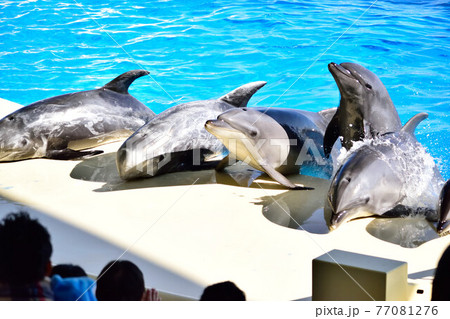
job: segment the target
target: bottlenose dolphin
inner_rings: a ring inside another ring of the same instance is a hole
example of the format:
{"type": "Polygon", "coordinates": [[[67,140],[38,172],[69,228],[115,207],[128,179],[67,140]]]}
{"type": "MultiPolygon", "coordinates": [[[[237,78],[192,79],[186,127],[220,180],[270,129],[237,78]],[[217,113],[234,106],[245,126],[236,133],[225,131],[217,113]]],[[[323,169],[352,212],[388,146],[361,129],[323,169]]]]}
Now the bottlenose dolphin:
{"type": "Polygon", "coordinates": [[[214,118],[228,109],[245,107],[253,94],[267,83],[260,81],[246,84],[225,95],[218,99],[197,101],[177,105],[159,114],[152,120],[138,130],[124,142],[117,152],[117,167],[121,178],[126,180],[145,177],[150,177],[169,172],[206,169],[215,167],[220,160],[226,155],[227,151],[219,140],[205,130],[204,124],[209,118],[214,118]]]}
{"type": "Polygon", "coordinates": [[[450,207],[450,180],[448,180],[444,185],[440,194],[438,203],[437,214],[439,218],[437,228],[438,233],[441,233],[446,229],[445,224],[448,219],[449,215],[450,207]]]}
{"type": "Polygon", "coordinates": [[[22,108],[8,115],[0,120],[0,161],[15,161],[33,158],[72,159],[97,154],[102,151],[80,151],[130,136],[137,129],[153,118],[155,114],[151,110],[128,93],[128,88],[134,80],[150,72],[142,70],[135,70],[124,73],[102,87],[98,89],[61,95],[36,102],[22,108]]]}
{"type": "Polygon", "coordinates": [[[324,146],[325,154],[328,156],[337,138],[342,135],[342,146],[349,150],[354,142],[391,132],[398,132],[401,128],[401,121],[390,97],[385,87],[378,77],[373,73],[360,65],[353,63],[343,63],[339,65],[335,63],[329,63],[328,68],[336,82],[341,95],[340,104],[335,115],[327,127],[324,138],[324,146]]]}
{"type": "Polygon", "coordinates": [[[323,150],[323,135],[331,116],[335,113],[336,109],[325,110],[318,113],[292,109],[278,108],[245,108],[229,110],[218,116],[216,120],[208,120],[205,125],[206,129],[222,141],[229,151],[232,158],[246,162],[253,167],[266,173],[280,184],[292,189],[303,188],[292,183],[282,174],[300,173],[302,166],[313,165],[324,171],[328,170],[330,175],[332,170],[332,161],[325,158],[323,150]]]}
{"type": "Polygon", "coordinates": [[[343,164],[333,178],[327,197],[325,209],[331,212],[331,219],[330,228],[334,229],[346,221],[360,217],[376,215],[391,216],[397,216],[417,212],[427,215],[431,219],[436,218],[436,212],[434,208],[436,200],[435,195],[439,192],[442,182],[442,178],[432,158],[415,138],[414,131],[418,124],[427,117],[427,113],[420,113],[409,120],[399,132],[391,133],[361,142],[350,150],[343,164]]]}

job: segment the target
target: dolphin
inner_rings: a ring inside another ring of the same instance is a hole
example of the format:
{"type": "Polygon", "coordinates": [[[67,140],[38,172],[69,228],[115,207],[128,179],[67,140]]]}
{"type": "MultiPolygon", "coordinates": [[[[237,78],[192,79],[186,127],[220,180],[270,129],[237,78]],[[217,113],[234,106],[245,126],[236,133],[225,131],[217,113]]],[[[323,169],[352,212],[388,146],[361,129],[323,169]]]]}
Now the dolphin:
{"type": "Polygon", "coordinates": [[[324,170],[332,171],[332,161],[325,158],[323,150],[323,134],[330,119],[334,114],[336,109],[325,110],[318,113],[292,109],[280,108],[244,108],[229,110],[218,116],[216,120],[208,120],[205,125],[206,129],[224,143],[230,153],[231,158],[246,162],[253,167],[266,173],[277,182],[291,189],[299,189],[304,187],[291,183],[283,174],[301,173],[302,166],[312,165],[324,170]]]}
{"type": "Polygon", "coordinates": [[[330,154],[333,145],[338,137],[342,135],[342,146],[349,150],[354,142],[391,132],[397,132],[402,128],[399,116],[385,87],[378,77],[372,72],[358,64],[354,63],[329,63],[328,68],[336,82],[341,95],[340,104],[337,111],[326,130],[324,138],[324,149],[327,156],[330,154]]]}
{"type": "Polygon", "coordinates": [[[227,151],[219,140],[205,130],[204,124],[208,119],[213,118],[229,109],[245,107],[250,99],[266,82],[259,81],[246,84],[217,99],[197,101],[176,105],[159,114],[153,119],[138,130],[124,142],[117,152],[116,162],[120,177],[126,180],[156,176],[164,173],[187,170],[196,170],[212,168],[226,155],[227,151]]]}
{"type": "Polygon", "coordinates": [[[99,89],[66,94],[42,100],[23,107],[0,120],[0,162],[24,160],[34,158],[67,159],[80,158],[97,154],[102,151],[81,151],[86,149],[127,137],[155,116],[151,110],[128,93],[128,88],[134,80],[150,73],[144,70],[133,70],[120,75],[99,89]]]}
{"type": "Polygon", "coordinates": [[[450,180],[448,180],[444,185],[442,189],[440,194],[438,203],[437,214],[439,218],[437,228],[437,230],[439,234],[445,231],[446,227],[445,226],[447,220],[448,220],[450,208],[450,180]]]}
{"type": "Polygon", "coordinates": [[[388,217],[399,216],[412,213],[422,213],[431,219],[435,218],[435,209],[430,208],[436,203],[434,195],[438,193],[442,182],[442,178],[434,162],[414,136],[414,131],[418,124],[428,116],[426,113],[420,113],[411,118],[399,132],[391,133],[361,142],[353,147],[332,180],[325,205],[326,212],[331,211],[330,229],[334,229],[343,223],[356,218],[375,215],[388,217]]]}

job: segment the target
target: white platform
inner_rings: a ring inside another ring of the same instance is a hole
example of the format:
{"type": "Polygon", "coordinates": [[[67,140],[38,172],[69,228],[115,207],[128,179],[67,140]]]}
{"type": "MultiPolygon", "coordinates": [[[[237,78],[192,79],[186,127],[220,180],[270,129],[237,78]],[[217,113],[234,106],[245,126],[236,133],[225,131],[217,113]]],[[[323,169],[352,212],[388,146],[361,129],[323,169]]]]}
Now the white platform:
{"type": "MultiPolygon", "coordinates": [[[[63,223],[81,230],[80,234],[87,233],[142,258],[162,270],[175,276],[166,278],[172,282],[159,282],[156,288],[181,293],[191,292],[192,297],[199,298],[197,288],[221,281],[232,280],[253,300],[286,300],[311,298],[312,288],[312,259],[334,249],[404,261],[408,263],[408,273],[411,278],[418,279],[432,275],[442,253],[450,243],[450,236],[431,240],[415,248],[405,248],[379,239],[369,234],[365,227],[374,219],[369,218],[353,221],[330,233],[324,233],[286,228],[271,222],[263,214],[264,210],[278,208],[283,215],[284,211],[313,210],[321,206],[329,181],[303,176],[296,176],[293,180],[316,188],[309,191],[287,191],[273,184],[261,181],[262,189],[256,182],[250,187],[231,185],[236,178],[211,171],[177,173],[135,182],[121,183],[114,166],[114,152],[120,144],[115,143],[104,147],[106,154],[83,161],[60,161],[41,159],[9,163],[0,163],[0,196],[32,207],[63,223]],[[180,280],[180,285],[191,283],[190,289],[175,291],[176,280],[180,280]],[[198,176],[198,181],[192,185],[198,176]]],[[[99,246],[89,244],[89,239],[65,243],[67,252],[76,249],[90,250],[94,255],[99,246]]],[[[4,115],[18,107],[4,100],[0,104],[0,116],[4,115]]],[[[153,278],[159,274],[147,274],[147,278],[153,278]]],[[[286,214],[287,224],[290,217],[286,214]]],[[[313,212],[304,212],[308,216],[313,212]]]]}

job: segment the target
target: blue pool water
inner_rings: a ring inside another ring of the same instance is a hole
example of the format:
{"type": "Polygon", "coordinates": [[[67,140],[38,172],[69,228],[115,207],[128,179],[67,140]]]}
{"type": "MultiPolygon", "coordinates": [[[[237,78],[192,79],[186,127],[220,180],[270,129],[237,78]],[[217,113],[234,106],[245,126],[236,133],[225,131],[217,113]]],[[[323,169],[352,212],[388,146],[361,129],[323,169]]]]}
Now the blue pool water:
{"type": "Polygon", "coordinates": [[[133,1],[113,0],[105,2],[83,0],[61,1],[0,1],[0,97],[26,105],[37,100],[60,94],[99,87],[118,75],[130,69],[144,68],[150,71],[152,76],[137,80],[131,88],[130,92],[156,112],[182,102],[218,97],[247,82],[262,80],[269,82],[251,101],[250,105],[300,108],[315,111],[339,105],[339,93],[332,77],[327,68],[327,63],[350,61],[360,63],[377,74],[387,87],[404,123],[417,112],[426,111],[431,115],[418,129],[418,137],[439,164],[445,179],[450,178],[450,162],[449,158],[450,106],[450,5],[448,1],[366,1],[184,1],[133,1]]]}

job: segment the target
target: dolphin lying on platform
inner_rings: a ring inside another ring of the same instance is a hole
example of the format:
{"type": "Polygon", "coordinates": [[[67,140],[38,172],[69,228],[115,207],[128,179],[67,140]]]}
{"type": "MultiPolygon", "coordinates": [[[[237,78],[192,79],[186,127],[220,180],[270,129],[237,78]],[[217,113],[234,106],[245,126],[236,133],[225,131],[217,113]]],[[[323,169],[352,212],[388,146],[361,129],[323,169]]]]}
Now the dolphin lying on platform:
{"type": "Polygon", "coordinates": [[[142,127],[124,142],[117,152],[117,167],[121,178],[125,180],[154,176],[169,172],[206,169],[215,167],[222,158],[226,155],[227,151],[219,140],[205,130],[204,123],[209,119],[215,117],[229,109],[245,107],[250,99],[267,82],[250,82],[215,100],[207,100],[185,103],[172,107],[158,115],[152,120],[142,127]]]}
{"type": "Polygon", "coordinates": [[[430,219],[436,219],[435,203],[437,195],[443,183],[443,180],[432,158],[415,138],[414,131],[418,124],[427,117],[427,113],[420,113],[409,120],[399,132],[391,133],[361,142],[362,146],[356,145],[349,152],[343,164],[333,178],[327,197],[325,209],[331,212],[331,221],[330,228],[334,229],[343,223],[356,218],[375,215],[396,216],[417,212],[424,214],[430,219]]]}
{"type": "Polygon", "coordinates": [[[336,109],[327,110],[317,113],[293,109],[277,108],[246,108],[242,109],[232,109],[218,116],[216,120],[208,120],[205,125],[206,129],[224,143],[230,153],[231,158],[246,162],[253,167],[266,173],[280,184],[292,189],[298,189],[303,187],[289,181],[283,174],[298,174],[303,166],[315,166],[331,174],[332,168],[332,161],[325,158],[323,151],[323,136],[325,129],[336,109]]]}
{"type": "Polygon", "coordinates": [[[102,87],[98,89],[61,95],[36,102],[22,108],[8,115],[0,120],[0,162],[21,160],[35,158],[68,159],[80,158],[101,153],[101,151],[80,151],[130,136],[137,129],[153,118],[155,114],[151,110],[128,93],[128,88],[134,80],[150,72],[142,70],[135,70],[124,73],[102,87]]]}
{"type": "Polygon", "coordinates": [[[390,97],[384,85],[374,73],[355,63],[343,63],[339,65],[335,63],[331,63],[327,66],[338,86],[341,95],[340,104],[335,115],[327,127],[324,138],[324,149],[327,156],[330,154],[333,145],[338,137],[342,136],[342,146],[349,150],[352,146],[354,141],[359,141],[365,138],[370,138],[387,133],[400,131],[401,127],[401,121],[390,97]]]}

